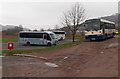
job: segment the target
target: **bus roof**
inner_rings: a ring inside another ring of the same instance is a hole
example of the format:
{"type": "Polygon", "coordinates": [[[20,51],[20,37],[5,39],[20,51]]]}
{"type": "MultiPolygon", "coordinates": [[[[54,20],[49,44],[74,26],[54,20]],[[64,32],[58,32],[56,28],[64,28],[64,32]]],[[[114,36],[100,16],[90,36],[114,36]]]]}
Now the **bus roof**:
{"type": "Polygon", "coordinates": [[[49,33],[49,34],[54,32],[50,31],[21,31],[18,33],[49,33]]]}
{"type": "Polygon", "coordinates": [[[115,24],[115,22],[110,21],[103,19],[99,19],[103,22],[107,22],[108,23],[115,24]]]}
{"type": "Polygon", "coordinates": [[[97,19],[90,19],[85,21],[88,22],[86,21],[96,20],[100,20],[98,21],[109,23],[114,24],[116,23],[108,20],[97,18],[99,19],[95,18],[97,19]]]}
{"type": "Polygon", "coordinates": [[[66,32],[64,31],[51,31],[54,32],[66,32]]]}

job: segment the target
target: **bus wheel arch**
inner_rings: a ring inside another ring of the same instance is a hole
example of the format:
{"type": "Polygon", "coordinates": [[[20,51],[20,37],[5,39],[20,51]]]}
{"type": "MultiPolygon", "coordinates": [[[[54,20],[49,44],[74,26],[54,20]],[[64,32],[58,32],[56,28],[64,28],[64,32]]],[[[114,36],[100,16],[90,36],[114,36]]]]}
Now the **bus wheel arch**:
{"type": "Polygon", "coordinates": [[[112,36],[112,38],[114,38],[114,34],[115,35],[113,31],[112,36]]]}
{"type": "Polygon", "coordinates": [[[51,42],[48,42],[47,45],[50,46],[52,45],[51,42]]]}
{"type": "Polygon", "coordinates": [[[108,37],[107,32],[105,35],[105,39],[109,38],[108,37]]]}
{"type": "Polygon", "coordinates": [[[31,45],[29,41],[28,40],[26,44],[29,46],[31,45]]]}
{"type": "Polygon", "coordinates": [[[61,37],[60,40],[63,40],[63,37],[61,37]]]}

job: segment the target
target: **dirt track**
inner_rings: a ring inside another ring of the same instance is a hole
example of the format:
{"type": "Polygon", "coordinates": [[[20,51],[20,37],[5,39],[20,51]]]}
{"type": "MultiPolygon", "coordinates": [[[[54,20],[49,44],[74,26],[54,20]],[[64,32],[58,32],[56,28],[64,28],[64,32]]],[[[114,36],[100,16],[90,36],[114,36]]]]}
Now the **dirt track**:
{"type": "Polygon", "coordinates": [[[30,55],[41,56],[48,58],[48,61],[41,60],[41,59],[25,57],[13,56],[8,56],[3,58],[3,76],[6,77],[44,77],[117,77],[118,75],[118,38],[116,37],[114,38],[103,41],[97,41],[91,42],[87,41],[71,47],[65,48],[58,50],[54,50],[47,52],[37,53],[33,53],[30,55]],[[51,67],[45,64],[47,62],[48,62],[56,64],[59,67],[53,68],[55,67],[51,67]],[[14,70],[16,71],[13,71],[14,70]]]}

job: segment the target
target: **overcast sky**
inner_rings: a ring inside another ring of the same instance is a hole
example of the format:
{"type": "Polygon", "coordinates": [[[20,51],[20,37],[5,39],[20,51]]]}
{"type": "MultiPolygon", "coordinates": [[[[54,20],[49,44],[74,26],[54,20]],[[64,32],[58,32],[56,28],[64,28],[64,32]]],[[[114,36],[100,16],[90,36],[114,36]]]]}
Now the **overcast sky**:
{"type": "MultiPolygon", "coordinates": [[[[54,28],[55,26],[56,25],[60,25],[60,17],[64,15],[62,14],[67,11],[71,6],[71,5],[75,4],[72,2],[6,2],[2,3],[2,17],[1,21],[2,20],[0,24],[7,25],[7,24],[12,25],[23,25],[23,27],[26,27],[32,29],[38,29],[45,28],[43,29],[54,28]]],[[[84,7],[85,9],[86,7],[86,19],[99,17],[108,16],[114,14],[118,12],[117,9],[118,11],[118,3],[116,2],[81,2],[81,3],[84,7]]],[[[61,25],[60,27],[62,27],[61,25]]]]}

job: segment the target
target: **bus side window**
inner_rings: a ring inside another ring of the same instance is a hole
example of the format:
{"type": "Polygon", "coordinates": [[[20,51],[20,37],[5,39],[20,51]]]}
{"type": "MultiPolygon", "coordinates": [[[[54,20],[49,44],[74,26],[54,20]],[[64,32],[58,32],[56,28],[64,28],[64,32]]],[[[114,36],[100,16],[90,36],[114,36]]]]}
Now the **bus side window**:
{"type": "Polygon", "coordinates": [[[22,38],[26,38],[28,34],[24,33],[20,33],[20,37],[22,38]]]}
{"type": "Polygon", "coordinates": [[[108,29],[108,24],[106,23],[104,23],[105,29],[108,29]]]}
{"type": "Polygon", "coordinates": [[[37,34],[37,38],[43,38],[43,34],[37,34]]]}
{"type": "Polygon", "coordinates": [[[100,26],[101,29],[105,28],[104,24],[105,23],[101,22],[101,28],[100,26]]]}
{"type": "Polygon", "coordinates": [[[44,39],[47,39],[47,35],[45,33],[44,35],[44,39]]]}
{"type": "Polygon", "coordinates": [[[48,33],[47,36],[47,40],[50,40],[51,42],[51,39],[48,33]]]}
{"type": "Polygon", "coordinates": [[[112,25],[111,23],[112,29],[115,29],[115,25],[113,23],[112,25]]]}

